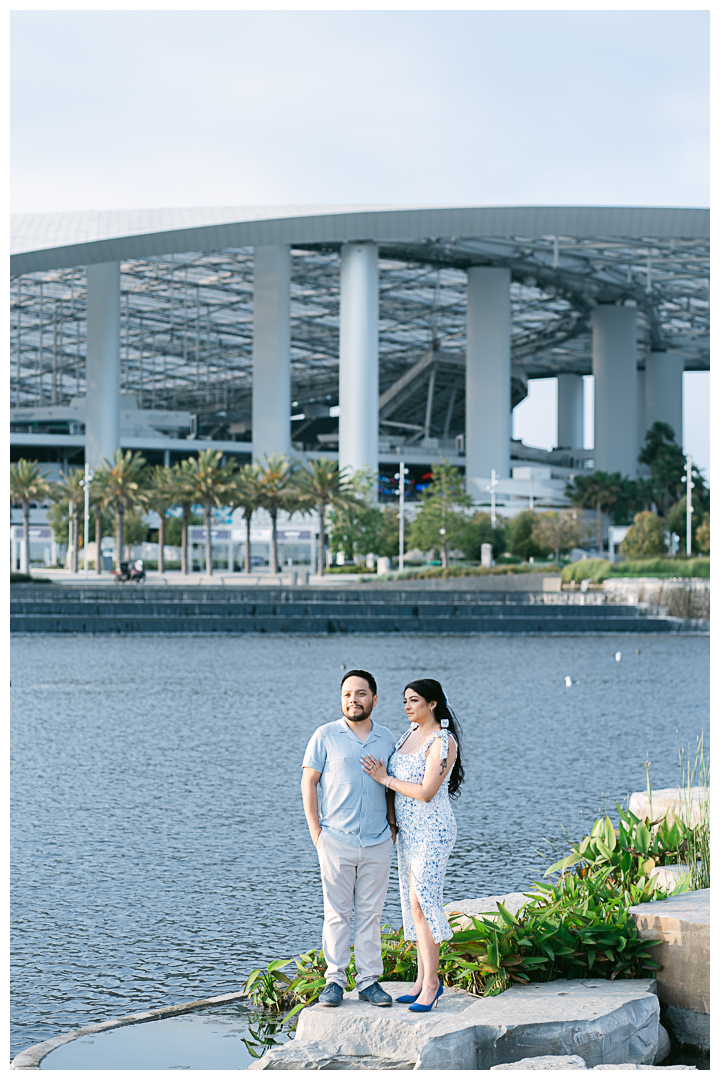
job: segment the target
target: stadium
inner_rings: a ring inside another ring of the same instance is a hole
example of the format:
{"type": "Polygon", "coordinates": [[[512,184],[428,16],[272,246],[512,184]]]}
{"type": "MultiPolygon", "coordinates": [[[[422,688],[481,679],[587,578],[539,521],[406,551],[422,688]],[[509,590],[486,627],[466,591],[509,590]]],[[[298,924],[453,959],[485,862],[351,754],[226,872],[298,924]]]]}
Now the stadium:
{"type": "Polygon", "coordinates": [[[461,468],[476,503],[488,503],[491,489],[501,513],[511,514],[530,505],[562,506],[567,477],[594,468],[636,476],[638,447],[656,419],[669,423],[682,441],[682,372],[709,369],[709,211],[702,209],[631,207],[308,208],[304,207],[25,214],[13,217],[11,268],[11,453],[43,462],[49,473],[111,457],[118,447],[141,450],[148,461],[169,464],[212,446],[242,463],[272,452],[337,459],[342,468],[378,470],[380,499],[392,499],[400,460],[409,468],[411,494],[422,488],[432,464],[444,459],[461,468]],[[557,378],[557,447],[549,452],[512,439],[512,410],[527,394],[530,379],[557,378]],[[594,375],[594,447],[583,445],[583,376],[594,375]]]}

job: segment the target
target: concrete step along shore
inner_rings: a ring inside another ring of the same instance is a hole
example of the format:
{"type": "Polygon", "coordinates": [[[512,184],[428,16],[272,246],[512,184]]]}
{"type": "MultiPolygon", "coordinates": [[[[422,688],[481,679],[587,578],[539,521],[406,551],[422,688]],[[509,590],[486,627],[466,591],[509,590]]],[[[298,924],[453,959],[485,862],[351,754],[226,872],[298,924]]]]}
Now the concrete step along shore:
{"type": "Polygon", "coordinates": [[[440,594],[436,591],[305,588],[197,587],[88,586],[80,588],[38,587],[23,585],[11,588],[11,631],[18,632],[62,633],[67,632],[171,632],[392,633],[497,633],[664,632],[705,629],[694,620],[672,618],[647,605],[629,604],[581,603],[581,598],[566,594],[481,594],[459,590],[440,594]]]}

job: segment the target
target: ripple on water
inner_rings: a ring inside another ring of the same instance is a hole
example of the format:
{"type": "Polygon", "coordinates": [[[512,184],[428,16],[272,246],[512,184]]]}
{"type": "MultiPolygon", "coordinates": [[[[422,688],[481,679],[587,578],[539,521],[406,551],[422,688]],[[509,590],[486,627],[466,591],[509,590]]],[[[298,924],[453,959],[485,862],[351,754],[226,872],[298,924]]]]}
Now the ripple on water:
{"type": "MultiPolygon", "coordinates": [[[[545,838],[560,844],[563,824],[575,835],[597,811],[643,786],[646,753],[656,788],[678,783],[676,728],[685,744],[708,727],[708,640],[700,637],[664,636],[443,637],[341,636],[302,639],[267,636],[27,636],[13,639],[12,676],[13,740],[13,1052],[78,1026],[144,1009],[237,990],[252,967],[320,944],[323,905],[315,852],[307,832],[298,788],[304,748],[315,726],[337,718],[341,665],[368,668],[377,676],[381,698],[375,716],[399,735],[405,727],[401,696],[406,680],[425,674],[441,679],[463,725],[466,780],[456,811],[459,838],[448,868],[445,900],[525,888],[552,859],[536,855],[545,838]]],[[[393,871],[384,921],[400,924],[399,895],[393,871]]]]}

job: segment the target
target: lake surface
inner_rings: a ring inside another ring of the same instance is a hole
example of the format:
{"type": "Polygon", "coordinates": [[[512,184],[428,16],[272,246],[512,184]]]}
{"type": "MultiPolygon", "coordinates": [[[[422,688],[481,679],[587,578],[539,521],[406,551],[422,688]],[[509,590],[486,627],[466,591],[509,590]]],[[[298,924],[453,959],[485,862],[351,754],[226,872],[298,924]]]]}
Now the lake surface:
{"type": "MultiPolygon", "coordinates": [[[[563,827],[576,839],[602,809],[645,787],[645,756],[655,788],[679,782],[676,729],[685,746],[708,728],[708,638],[677,635],[402,637],[148,636],[30,635],[13,638],[12,1052],[77,1027],[129,1013],[238,990],[253,967],[321,945],[322,897],[316,854],[306,829],[299,790],[302,754],[315,727],[338,717],[341,666],[369,668],[378,679],[380,698],[375,717],[399,736],[406,726],[401,697],[406,680],[426,674],[440,679],[463,725],[465,784],[455,808],[459,834],[446,879],[445,902],[527,887],[563,850],[563,827]],[[556,855],[543,838],[558,844],[556,855]]],[[[399,891],[393,870],[384,921],[400,925],[399,891]]]]}

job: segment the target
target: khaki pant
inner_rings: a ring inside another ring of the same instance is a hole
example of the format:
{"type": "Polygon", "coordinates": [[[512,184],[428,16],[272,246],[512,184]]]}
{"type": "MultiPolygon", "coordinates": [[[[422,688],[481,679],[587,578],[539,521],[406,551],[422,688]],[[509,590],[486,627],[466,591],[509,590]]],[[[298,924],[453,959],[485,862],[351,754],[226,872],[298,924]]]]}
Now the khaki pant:
{"type": "Polygon", "coordinates": [[[333,982],[344,988],[347,984],[346,969],[350,961],[350,923],[354,897],[355,907],[355,947],[356,987],[359,991],[383,977],[383,964],[381,950],[381,914],[388,886],[393,845],[391,839],[370,847],[354,847],[332,837],[322,830],[317,847],[324,893],[324,921],[322,943],[327,966],[325,974],[327,984],[333,982]]]}

